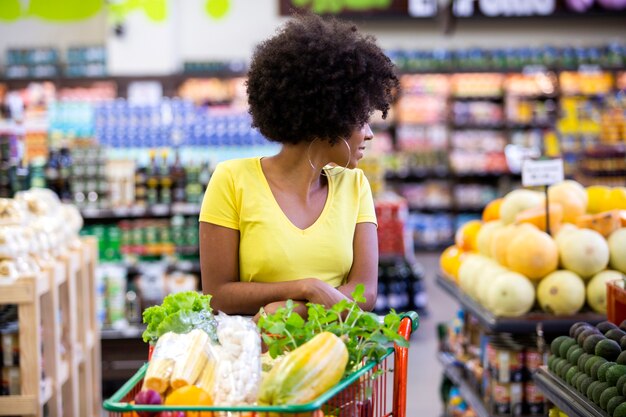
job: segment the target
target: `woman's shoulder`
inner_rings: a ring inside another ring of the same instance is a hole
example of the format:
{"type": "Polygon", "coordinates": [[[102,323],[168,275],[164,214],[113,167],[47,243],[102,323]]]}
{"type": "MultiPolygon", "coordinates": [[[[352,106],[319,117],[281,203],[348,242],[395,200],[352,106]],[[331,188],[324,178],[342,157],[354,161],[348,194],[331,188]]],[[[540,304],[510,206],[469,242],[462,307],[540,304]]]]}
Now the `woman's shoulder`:
{"type": "Polygon", "coordinates": [[[252,157],[250,158],[240,158],[227,160],[219,162],[216,167],[214,172],[227,173],[233,176],[240,176],[246,174],[254,174],[258,169],[258,165],[259,157],[252,157]]]}
{"type": "Polygon", "coordinates": [[[337,179],[338,185],[349,186],[360,186],[366,179],[364,172],[358,168],[352,169],[346,169],[340,174],[333,177],[337,179]]]}

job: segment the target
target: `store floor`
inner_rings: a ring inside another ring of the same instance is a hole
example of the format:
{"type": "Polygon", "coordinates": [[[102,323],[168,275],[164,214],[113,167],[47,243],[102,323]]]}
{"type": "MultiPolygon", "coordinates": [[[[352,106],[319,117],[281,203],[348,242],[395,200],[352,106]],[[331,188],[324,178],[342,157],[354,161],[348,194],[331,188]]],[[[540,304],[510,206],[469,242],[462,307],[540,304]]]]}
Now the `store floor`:
{"type": "Polygon", "coordinates": [[[443,411],[440,396],[440,386],[442,379],[442,368],[437,359],[438,344],[437,335],[437,323],[449,321],[455,314],[459,305],[441,289],[437,285],[435,281],[435,275],[438,268],[439,253],[417,253],[417,260],[425,267],[426,289],[428,297],[428,314],[421,317],[419,330],[413,338],[409,352],[409,362],[407,396],[407,417],[440,417],[443,411]]]}

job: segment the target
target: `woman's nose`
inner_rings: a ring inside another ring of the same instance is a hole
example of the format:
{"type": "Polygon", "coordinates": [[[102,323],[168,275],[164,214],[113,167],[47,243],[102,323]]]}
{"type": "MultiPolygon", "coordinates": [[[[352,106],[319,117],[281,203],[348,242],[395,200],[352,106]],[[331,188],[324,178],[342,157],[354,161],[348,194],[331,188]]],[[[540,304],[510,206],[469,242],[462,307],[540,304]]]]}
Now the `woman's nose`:
{"type": "Polygon", "coordinates": [[[372,131],[368,123],[366,123],[363,128],[364,138],[365,140],[369,140],[373,139],[374,136],[372,131]]]}

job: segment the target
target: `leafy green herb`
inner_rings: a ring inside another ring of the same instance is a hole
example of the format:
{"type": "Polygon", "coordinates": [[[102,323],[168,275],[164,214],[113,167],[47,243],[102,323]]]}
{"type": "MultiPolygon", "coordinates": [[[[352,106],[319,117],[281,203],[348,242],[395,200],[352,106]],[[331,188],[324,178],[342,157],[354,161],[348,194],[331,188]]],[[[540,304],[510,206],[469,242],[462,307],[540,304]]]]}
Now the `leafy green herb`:
{"type": "Polygon", "coordinates": [[[361,310],[357,303],[362,303],[366,301],[364,294],[365,287],[359,283],[352,294],[353,301],[343,300],[328,309],[321,304],[307,303],[308,315],[306,322],[298,313],[293,311],[294,307],[293,301],[287,300],[285,307],[279,309],[273,314],[269,315],[262,311],[258,324],[264,343],[268,346],[269,352],[272,358],[293,350],[305,343],[321,332],[328,331],[342,338],[348,350],[349,358],[345,373],[350,373],[354,371],[366,360],[378,361],[385,355],[390,343],[396,343],[400,346],[407,347],[409,343],[397,333],[402,318],[393,310],[380,322],[377,315],[361,310]]]}
{"type": "Polygon", "coordinates": [[[142,336],[145,342],[155,343],[162,334],[171,331],[175,333],[186,333],[196,328],[204,330],[213,340],[217,341],[216,330],[216,321],[212,314],[212,310],[210,306],[211,295],[202,295],[194,291],[182,292],[166,296],[162,304],[148,308],[143,313],[143,322],[148,325],[142,336]]]}

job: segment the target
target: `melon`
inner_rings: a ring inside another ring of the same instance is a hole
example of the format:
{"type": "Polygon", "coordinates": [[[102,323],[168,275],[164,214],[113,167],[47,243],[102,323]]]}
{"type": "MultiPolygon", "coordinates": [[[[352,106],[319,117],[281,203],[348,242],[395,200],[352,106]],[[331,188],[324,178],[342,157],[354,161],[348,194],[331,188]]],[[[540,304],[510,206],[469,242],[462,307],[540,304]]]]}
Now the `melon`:
{"type": "Polygon", "coordinates": [[[608,240],[608,244],[610,252],[610,263],[612,268],[622,273],[626,273],[626,228],[621,228],[610,235],[608,240]]]}
{"type": "Polygon", "coordinates": [[[510,242],[522,231],[529,228],[534,230],[534,227],[527,223],[523,223],[518,225],[514,224],[510,224],[496,230],[493,235],[491,242],[491,256],[499,263],[504,266],[507,266],[507,252],[510,242]]]}
{"type": "Polygon", "coordinates": [[[506,264],[510,269],[523,275],[532,280],[537,280],[542,278],[558,268],[558,248],[554,240],[546,233],[535,228],[530,228],[524,230],[517,234],[509,244],[506,255],[507,260],[506,264]]]}
{"type": "Polygon", "coordinates": [[[558,184],[559,186],[569,188],[573,192],[578,195],[581,200],[583,201],[585,206],[588,206],[588,197],[587,192],[584,186],[578,182],[573,180],[565,180],[558,184]]]}
{"type": "Polygon", "coordinates": [[[484,224],[478,233],[476,243],[479,253],[485,256],[491,257],[491,243],[495,234],[495,232],[503,227],[503,223],[498,220],[494,220],[496,221],[491,221],[484,224]]]}
{"type": "MultiPolygon", "coordinates": [[[[527,209],[519,213],[516,217],[516,223],[528,223],[533,225],[542,231],[546,231],[546,209],[544,204],[543,205],[527,209]]],[[[548,210],[549,214],[550,228],[551,233],[559,229],[563,221],[563,210],[561,205],[557,203],[551,203],[548,210]]]]}
{"type": "Polygon", "coordinates": [[[504,317],[517,317],[525,314],[533,307],[535,300],[535,289],[532,283],[524,276],[515,272],[510,271],[498,275],[488,289],[487,300],[487,304],[492,312],[497,316],[504,317]]]}
{"type": "Polygon", "coordinates": [[[500,218],[504,224],[510,224],[514,222],[517,214],[527,209],[541,205],[544,200],[544,196],[539,192],[523,189],[518,189],[510,192],[504,197],[500,206],[500,218]]]}
{"type": "Polygon", "coordinates": [[[471,296],[472,296],[475,285],[475,281],[485,264],[485,262],[488,258],[476,254],[470,254],[465,257],[459,268],[458,275],[459,288],[460,287],[462,291],[471,296]]]}
{"type": "Polygon", "coordinates": [[[549,187],[548,193],[549,203],[557,203],[561,205],[563,209],[563,222],[575,223],[578,217],[586,213],[587,205],[587,201],[574,189],[566,184],[560,183],[549,187]]]}
{"type": "Polygon", "coordinates": [[[595,214],[589,214],[581,216],[577,219],[577,226],[581,228],[588,228],[596,231],[606,238],[621,227],[621,219],[619,210],[613,210],[595,214]]]}
{"type": "Polygon", "coordinates": [[[558,246],[567,239],[567,236],[570,232],[578,230],[578,227],[570,223],[564,223],[557,230],[553,232],[554,239],[558,246]]]}
{"type": "Polygon", "coordinates": [[[607,314],[607,288],[606,283],[610,281],[621,280],[623,276],[621,272],[610,270],[606,270],[597,274],[591,279],[587,285],[586,295],[587,297],[587,302],[592,309],[597,312],[603,314],[607,314]]]}
{"type": "Polygon", "coordinates": [[[489,309],[490,308],[488,295],[489,289],[493,284],[499,275],[508,272],[508,270],[494,261],[486,262],[476,281],[475,290],[475,298],[484,306],[489,309]]]}
{"type": "Polygon", "coordinates": [[[578,230],[570,232],[563,238],[558,240],[557,245],[558,245],[561,262],[564,268],[573,272],[586,279],[605,269],[609,262],[609,247],[606,240],[598,232],[588,229],[578,229],[578,230]]]}
{"type": "Polygon", "coordinates": [[[537,298],[542,309],[546,312],[557,315],[571,315],[576,313],[582,308],[585,303],[586,297],[586,291],[584,282],[581,277],[572,271],[560,270],[552,273],[545,277],[539,284],[537,291],[537,298]]]}

